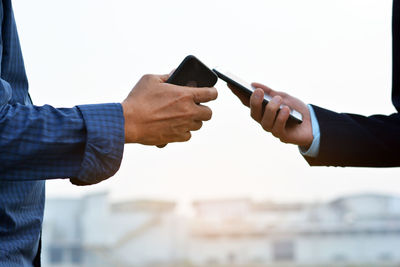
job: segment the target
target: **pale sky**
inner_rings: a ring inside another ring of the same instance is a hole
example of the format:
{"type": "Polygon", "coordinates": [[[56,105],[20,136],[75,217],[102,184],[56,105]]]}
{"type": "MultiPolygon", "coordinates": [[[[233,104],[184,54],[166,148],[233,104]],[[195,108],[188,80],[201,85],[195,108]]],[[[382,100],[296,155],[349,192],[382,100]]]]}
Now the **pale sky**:
{"type": "MultiPolygon", "coordinates": [[[[168,73],[179,64],[186,55],[193,54],[210,67],[219,66],[229,70],[249,82],[258,81],[278,90],[286,91],[304,101],[337,111],[359,113],[367,115],[377,113],[388,114],[395,111],[390,102],[391,83],[391,0],[256,0],[240,1],[227,0],[177,1],[150,0],[142,1],[120,0],[71,0],[65,1],[43,0],[14,0],[15,13],[30,83],[30,91],[35,105],[50,104],[57,107],[69,107],[85,103],[121,102],[142,75],[148,73],[168,73]]],[[[400,169],[386,169],[309,167],[295,146],[282,144],[267,133],[249,117],[249,112],[231,93],[222,81],[216,85],[220,98],[209,105],[214,111],[213,120],[204,124],[203,128],[194,134],[190,143],[172,144],[163,149],[138,145],[126,145],[121,169],[116,176],[96,186],[80,188],[70,185],[68,180],[48,181],[47,196],[77,196],[88,193],[109,190],[113,199],[162,198],[184,201],[201,198],[248,197],[281,201],[302,201],[327,200],[339,195],[361,192],[380,192],[400,194],[400,169]]]]}

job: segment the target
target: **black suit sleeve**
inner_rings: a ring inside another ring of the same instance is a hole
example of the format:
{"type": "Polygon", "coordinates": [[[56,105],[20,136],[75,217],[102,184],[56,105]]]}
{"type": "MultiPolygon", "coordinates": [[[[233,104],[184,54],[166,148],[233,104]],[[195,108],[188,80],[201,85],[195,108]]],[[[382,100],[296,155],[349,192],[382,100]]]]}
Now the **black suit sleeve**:
{"type": "Polygon", "coordinates": [[[375,115],[368,117],[354,114],[340,113],[336,113],[313,105],[320,127],[321,134],[319,155],[315,158],[305,157],[309,164],[313,166],[332,166],[373,167],[393,167],[400,166],[400,114],[396,113],[388,116],[382,115],[375,115]]]}

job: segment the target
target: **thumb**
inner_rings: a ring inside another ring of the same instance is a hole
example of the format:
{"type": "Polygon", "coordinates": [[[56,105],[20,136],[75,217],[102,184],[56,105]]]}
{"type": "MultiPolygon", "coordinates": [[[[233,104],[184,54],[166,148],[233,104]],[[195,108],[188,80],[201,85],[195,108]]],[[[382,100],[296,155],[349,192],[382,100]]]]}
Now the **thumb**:
{"type": "Polygon", "coordinates": [[[218,93],[216,89],[213,87],[187,87],[192,89],[193,98],[195,103],[203,103],[208,102],[214,100],[218,97],[218,93]]]}
{"type": "Polygon", "coordinates": [[[164,83],[165,82],[169,79],[170,75],[171,74],[166,74],[162,75],[158,75],[158,77],[161,81],[162,82],[164,83]]]}

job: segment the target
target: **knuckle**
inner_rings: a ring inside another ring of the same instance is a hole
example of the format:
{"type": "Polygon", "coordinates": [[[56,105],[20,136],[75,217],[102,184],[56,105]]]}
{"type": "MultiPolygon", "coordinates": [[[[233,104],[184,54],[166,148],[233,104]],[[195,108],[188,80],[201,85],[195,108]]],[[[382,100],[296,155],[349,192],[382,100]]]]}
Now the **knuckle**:
{"type": "Polygon", "coordinates": [[[147,74],[146,74],[142,76],[142,80],[147,81],[151,80],[152,76],[153,75],[147,74]]]}
{"type": "Polygon", "coordinates": [[[271,132],[271,128],[266,125],[267,124],[262,123],[261,125],[264,130],[268,132],[271,132]]]}
{"type": "Polygon", "coordinates": [[[271,101],[271,102],[268,103],[265,108],[266,112],[271,113],[276,112],[276,111],[279,106],[279,104],[277,104],[271,101]]]}
{"type": "Polygon", "coordinates": [[[186,91],[180,91],[179,94],[180,92],[180,97],[182,101],[192,104],[190,103],[193,103],[193,96],[190,92],[186,91]]]}
{"type": "Polygon", "coordinates": [[[279,138],[282,143],[289,143],[289,140],[287,136],[282,132],[281,133],[279,138]]]}
{"type": "Polygon", "coordinates": [[[287,144],[288,142],[287,138],[283,137],[282,137],[280,138],[279,138],[281,142],[287,144]]]}

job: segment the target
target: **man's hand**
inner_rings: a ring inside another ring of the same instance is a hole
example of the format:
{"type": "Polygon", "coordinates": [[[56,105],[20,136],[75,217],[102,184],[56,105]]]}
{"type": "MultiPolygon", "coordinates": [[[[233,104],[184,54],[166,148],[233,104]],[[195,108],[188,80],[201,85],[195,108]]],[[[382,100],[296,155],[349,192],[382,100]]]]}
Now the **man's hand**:
{"type": "Polygon", "coordinates": [[[228,85],[232,91],[241,101],[245,105],[251,108],[251,117],[259,123],[260,123],[264,130],[271,133],[285,143],[292,143],[307,148],[311,146],[313,140],[312,127],[308,107],[300,100],[282,92],[278,92],[271,89],[264,85],[257,83],[253,83],[252,86],[256,88],[249,101],[247,96],[236,89],[232,85],[228,85]],[[298,111],[303,115],[303,121],[300,125],[289,120],[290,111],[289,107],[298,111]],[[262,106],[264,93],[269,95],[274,98],[267,104],[264,112],[262,106]],[[280,105],[284,105],[284,107],[279,111],[280,105]]]}
{"type": "Polygon", "coordinates": [[[132,90],[128,96],[122,103],[123,111],[125,119],[125,143],[138,143],[146,145],[153,145],[162,146],[168,143],[188,141],[191,137],[191,131],[199,130],[202,126],[202,122],[210,120],[212,116],[212,112],[210,108],[199,104],[217,99],[217,92],[215,88],[206,88],[184,87],[165,83],[170,75],[144,75],[132,90]]]}

